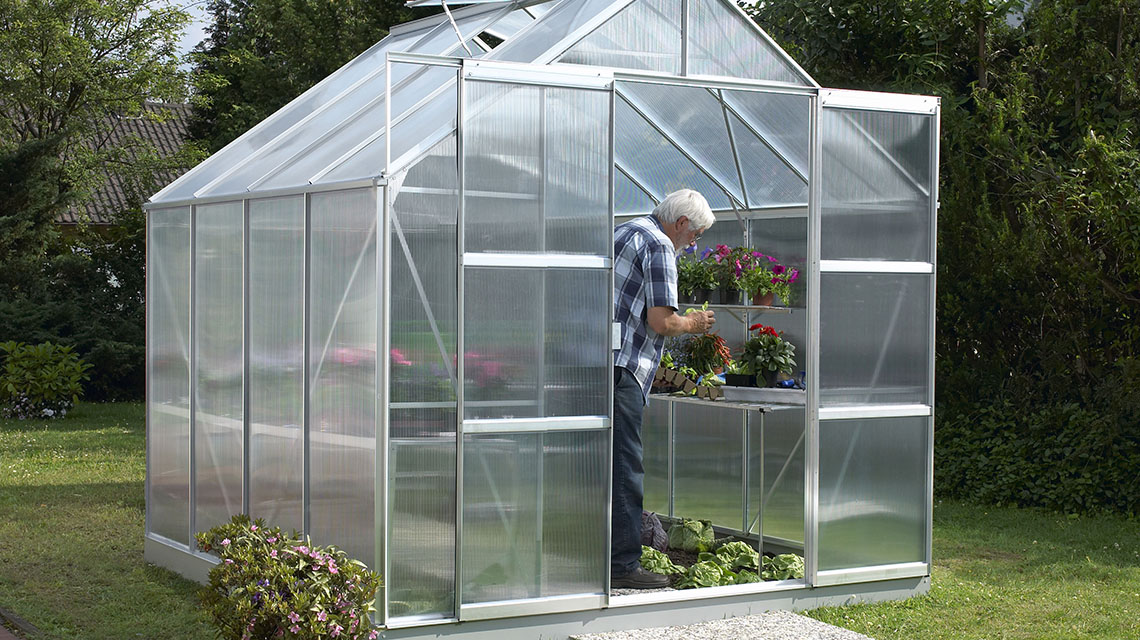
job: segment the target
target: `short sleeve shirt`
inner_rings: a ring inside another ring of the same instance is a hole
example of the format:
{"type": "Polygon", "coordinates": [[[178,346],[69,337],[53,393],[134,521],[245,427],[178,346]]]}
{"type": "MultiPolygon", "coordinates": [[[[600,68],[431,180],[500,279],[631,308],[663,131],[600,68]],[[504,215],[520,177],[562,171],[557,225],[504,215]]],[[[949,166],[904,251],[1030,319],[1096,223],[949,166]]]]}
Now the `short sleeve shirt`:
{"type": "Polygon", "coordinates": [[[657,306],[678,308],[676,258],[674,246],[654,216],[648,215],[617,226],[614,233],[615,250],[614,255],[614,317],[621,327],[620,348],[615,349],[614,364],[630,371],[642,387],[643,397],[647,397],[664,349],[664,337],[651,329],[648,323],[648,309],[657,306]]]}

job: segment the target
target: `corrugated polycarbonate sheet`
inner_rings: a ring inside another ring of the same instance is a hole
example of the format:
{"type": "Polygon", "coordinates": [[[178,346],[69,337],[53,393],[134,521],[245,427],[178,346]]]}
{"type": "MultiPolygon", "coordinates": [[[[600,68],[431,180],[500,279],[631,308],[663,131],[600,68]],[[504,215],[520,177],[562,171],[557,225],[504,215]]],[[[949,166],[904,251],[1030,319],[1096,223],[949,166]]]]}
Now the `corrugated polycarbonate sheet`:
{"type": "Polygon", "coordinates": [[[641,438],[643,449],[643,463],[644,475],[643,486],[644,494],[643,509],[656,513],[667,515],[669,511],[669,485],[668,481],[669,461],[669,433],[668,428],[670,405],[668,401],[651,398],[644,410],[642,423],[641,438]]]}
{"type": "Polygon", "coordinates": [[[748,24],[747,19],[726,5],[723,0],[690,0],[689,4],[688,73],[694,75],[713,75],[774,81],[806,86],[810,86],[779,49],[764,40],[756,31],[755,25],[748,24]]]}
{"type": "Polygon", "coordinates": [[[805,414],[803,408],[783,408],[764,414],[762,453],[763,459],[763,473],[762,494],[753,499],[753,503],[760,501],[763,515],[763,536],[777,538],[802,545],[804,540],[805,442],[805,414]]]}
{"type": "Polygon", "coordinates": [[[190,430],[190,357],[191,215],[189,207],[156,210],[148,211],[147,292],[147,393],[148,531],[185,544],[189,544],[190,430]]]}
{"type": "MultiPolygon", "coordinates": [[[[802,215],[788,214],[783,212],[764,215],[749,221],[751,245],[756,250],[770,257],[775,257],[780,264],[797,269],[800,275],[792,285],[792,301],[780,301],[786,306],[806,308],[807,258],[807,214],[804,210],[802,215]]],[[[766,324],[781,319],[776,316],[766,315],[760,319],[766,324]]],[[[800,362],[805,362],[806,352],[799,351],[800,362]]]]}
{"type": "Polygon", "coordinates": [[[390,402],[456,402],[454,373],[457,333],[457,281],[456,226],[458,206],[458,186],[455,137],[451,136],[410,169],[396,193],[392,211],[391,306],[391,371],[390,402]]]}
{"type": "Polygon", "coordinates": [[[525,31],[504,43],[487,55],[487,59],[522,62],[548,62],[542,58],[549,54],[558,54],[563,52],[551,50],[557,43],[588,22],[614,2],[614,0],[562,0],[525,31]]]}
{"type": "Polygon", "coordinates": [[[701,192],[713,209],[722,210],[731,208],[728,196],[697,167],[655,129],[621,97],[616,100],[615,157],[617,164],[629,170],[642,184],[660,194],[668,194],[683,188],[690,188],[701,192]]]}
{"type": "Polygon", "coordinates": [[[601,593],[608,562],[605,556],[607,474],[609,433],[602,431],[482,436],[467,436],[464,446],[464,487],[462,571],[463,604],[585,593],[601,593]]]}
{"type": "Polygon", "coordinates": [[[614,202],[615,215],[632,214],[642,214],[651,212],[656,205],[651,197],[624,174],[620,171],[615,171],[614,202]]]}
{"type": "Polygon", "coordinates": [[[833,406],[849,404],[896,403],[932,403],[929,393],[929,362],[933,346],[930,331],[930,275],[892,274],[842,274],[824,273],[821,278],[820,347],[820,406],[833,406]]]}
{"type": "Polygon", "coordinates": [[[821,421],[819,452],[819,571],[925,561],[925,538],[930,481],[927,472],[929,417],[821,421]]]}
{"type": "Polygon", "coordinates": [[[749,130],[735,114],[730,114],[729,118],[747,194],[747,202],[750,207],[759,207],[789,205],[806,205],[808,198],[807,182],[797,174],[766,145],[749,130]]]}
{"type": "Polygon", "coordinates": [[[608,415],[606,404],[611,377],[608,368],[608,270],[549,269],[466,268],[464,340],[465,414],[466,419],[608,415]]]}
{"type": "Polygon", "coordinates": [[[488,27],[486,32],[502,40],[506,40],[514,35],[520,30],[535,21],[524,9],[518,9],[511,12],[488,27]]]}
{"type": "MultiPolygon", "coordinates": [[[[393,437],[389,456],[391,501],[389,507],[392,519],[389,528],[389,574],[385,576],[391,618],[418,616],[453,617],[455,590],[456,446],[453,432],[451,438],[427,437],[393,437]]],[[[393,423],[403,425],[426,422],[450,423],[452,430],[455,426],[455,409],[392,410],[393,423]]],[[[426,427],[428,433],[438,432],[435,427],[426,427]]]]}
{"type": "Polygon", "coordinates": [[[821,132],[823,142],[821,254],[823,259],[870,259],[930,261],[931,194],[935,178],[932,156],[934,116],[834,109],[823,109],[821,132]]]}
{"type": "Polygon", "coordinates": [[[655,71],[676,75],[681,74],[681,37],[680,26],[681,0],[638,0],[624,9],[586,37],[559,58],[558,62],[655,71]]]}
{"type": "Polygon", "coordinates": [[[645,83],[622,83],[619,91],[656,123],[683,149],[740,201],[745,202],[722,107],[716,96],[705,88],[645,83]]]}
{"type": "Polygon", "coordinates": [[[544,148],[544,202],[545,246],[547,251],[608,256],[612,242],[609,218],[609,176],[611,169],[609,136],[610,120],[610,93],[603,91],[591,91],[563,88],[545,88],[543,144],[544,148]]]}
{"type": "Polygon", "coordinates": [[[287,530],[303,530],[304,436],[304,396],[305,220],[304,197],[254,200],[249,203],[249,306],[249,465],[249,514],[287,530]]]}
{"type": "Polygon", "coordinates": [[[808,175],[810,121],[811,105],[809,96],[738,90],[724,90],[723,94],[728,107],[736,114],[804,176],[808,175]]]}
{"type": "Polygon", "coordinates": [[[233,514],[243,513],[243,452],[244,448],[243,397],[244,362],[243,357],[243,257],[244,215],[242,202],[198,206],[195,215],[195,334],[196,380],[195,407],[195,528],[200,531],[228,522],[233,514]]]}
{"type": "Polygon", "coordinates": [[[679,517],[711,520],[714,524],[739,530],[742,526],[744,467],[742,456],[744,449],[744,413],[739,410],[678,402],[674,408],[674,516],[679,517]]]}
{"type": "Polygon", "coordinates": [[[377,330],[376,243],[377,211],[373,189],[311,194],[310,224],[310,324],[309,328],[310,404],[310,533],[317,544],[335,544],[352,556],[371,565],[375,557],[374,528],[374,497],[376,426],[376,342],[377,330]]]}

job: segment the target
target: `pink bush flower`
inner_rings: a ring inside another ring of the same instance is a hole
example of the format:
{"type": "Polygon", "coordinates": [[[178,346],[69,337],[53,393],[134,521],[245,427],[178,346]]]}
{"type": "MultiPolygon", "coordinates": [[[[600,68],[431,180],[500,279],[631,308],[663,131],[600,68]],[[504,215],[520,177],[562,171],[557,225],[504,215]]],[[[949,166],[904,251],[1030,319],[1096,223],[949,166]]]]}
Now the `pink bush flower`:
{"type": "Polygon", "coordinates": [[[299,625],[294,625],[289,628],[290,632],[295,634],[299,633],[300,629],[299,625]]]}
{"type": "Polygon", "coordinates": [[[317,615],[318,620],[319,620],[323,622],[327,620],[327,613],[323,611],[320,611],[317,615]]]}
{"type": "Polygon", "coordinates": [[[226,538],[221,542],[222,546],[229,546],[231,543],[230,539],[226,538]]]}
{"type": "Polygon", "coordinates": [[[295,612],[290,612],[287,617],[287,619],[291,622],[296,623],[300,620],[300,616],[295,612]]]}

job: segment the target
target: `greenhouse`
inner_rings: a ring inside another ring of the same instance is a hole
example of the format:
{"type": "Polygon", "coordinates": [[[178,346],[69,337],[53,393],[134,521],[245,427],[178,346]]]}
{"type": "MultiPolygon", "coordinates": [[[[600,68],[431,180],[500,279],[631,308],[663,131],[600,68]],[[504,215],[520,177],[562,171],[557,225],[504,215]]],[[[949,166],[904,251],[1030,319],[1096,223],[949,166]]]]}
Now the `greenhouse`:
{"type": "Polygon", "coordinates": [[[242,513],[337,546],[383,575],[374,621],[391,637],[533,638],[714,619],[768,610],[909,597],[929,590],[931,567],[934,289],[939,117],[938,98],[823,89],[730,0],[528,0],[469,4],[393,28],[387,37],[151,198],[147,206],[147,560],[202,581],[215,558],[194,549],[194,535],[242,513]],[[710,520],[717,533],[765,552],[803,557],[803,578],[629,594],[609,588],[613,227],[650,211],[667,194],[684,186],[702,192],[718,219],[700,244],[749,247],[777,257],[803,274],[785,306],[718,305],[716,330],[735,351],[756,321],[775,327],[795,347],[805,391],[757,400],[707,400],[685,395],[651,394],[644,425],[646,507],[668,524],[683,518],[710,520]]]}

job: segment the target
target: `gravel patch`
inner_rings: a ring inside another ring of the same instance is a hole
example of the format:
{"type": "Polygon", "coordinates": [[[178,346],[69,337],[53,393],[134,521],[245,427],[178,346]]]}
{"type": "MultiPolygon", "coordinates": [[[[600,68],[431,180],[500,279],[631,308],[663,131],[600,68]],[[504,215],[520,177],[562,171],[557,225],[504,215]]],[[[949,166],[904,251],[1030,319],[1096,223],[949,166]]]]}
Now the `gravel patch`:
{"type": "Polygon", "coordinates": [[[788,611],[773,611],[761,614],[730,618],[687,625],[570,636],[570,640],[873,640],[867,636],[788,611]]]}

